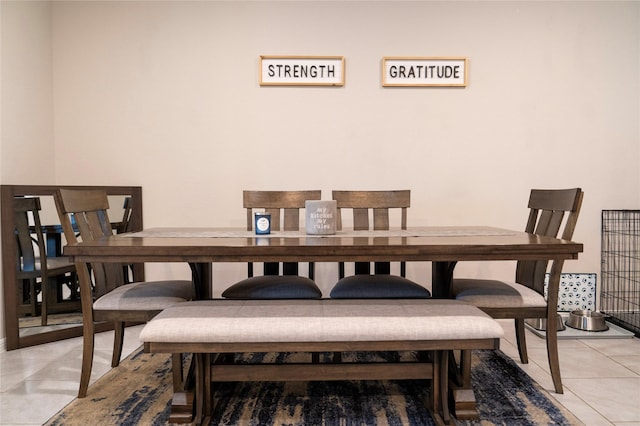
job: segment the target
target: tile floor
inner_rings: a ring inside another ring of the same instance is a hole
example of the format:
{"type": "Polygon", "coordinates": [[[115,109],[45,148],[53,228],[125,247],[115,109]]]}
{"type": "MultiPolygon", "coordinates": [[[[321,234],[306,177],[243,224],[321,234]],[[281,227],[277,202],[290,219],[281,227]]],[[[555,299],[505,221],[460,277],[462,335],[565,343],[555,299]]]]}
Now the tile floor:
{"type": "MultiPolygon", "coordinates": [[[[634,338],[619,339],[595,339],[559,340],[562,375],[565,391],[562,395],[550,394],[588,426],[608,425],[629,426],[640,426],[640,339],[634,338]]],[[[14,351],[0,353],[0,425],[40,425],[75,398],[77,391],[81,353],[81,338],[63,341],[14,351]]],[[[551,390],[552,382],[549,374],[544,340],[527,330],[530,363],[521,367],[545,388],[551,390]]],[[[92,378],[92,382],[109,370],[112,339],[112,333],[101,333],[96,340],[96,353],[92,378]]],[[[502,321],[506,334],[501,344],[502,350],[511,357],[517,358],[512,322],[502,321]]],[[[128,354],[140,345],[137,339],[141,326],[127,329],[124,353],[128,354]]]]}

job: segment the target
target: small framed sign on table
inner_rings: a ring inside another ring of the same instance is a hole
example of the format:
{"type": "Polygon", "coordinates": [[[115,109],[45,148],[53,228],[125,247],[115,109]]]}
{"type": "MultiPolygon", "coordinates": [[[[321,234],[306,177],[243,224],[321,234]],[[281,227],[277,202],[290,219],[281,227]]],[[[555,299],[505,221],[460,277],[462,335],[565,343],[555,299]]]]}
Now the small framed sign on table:
{"type": "Polygon", "coordinates": [[[343,86],[345,79],[345,62],[344,57],[340,56],[260,56],[260,86],[343,86]]]}
{"type": "Polygon", "coordinates": [[[382,63],[382,86],[388,87],[399,86],[426,86],[465,87],[467,83],[468,64],[466,58],[456,57],[384,57],[382,63]]]}

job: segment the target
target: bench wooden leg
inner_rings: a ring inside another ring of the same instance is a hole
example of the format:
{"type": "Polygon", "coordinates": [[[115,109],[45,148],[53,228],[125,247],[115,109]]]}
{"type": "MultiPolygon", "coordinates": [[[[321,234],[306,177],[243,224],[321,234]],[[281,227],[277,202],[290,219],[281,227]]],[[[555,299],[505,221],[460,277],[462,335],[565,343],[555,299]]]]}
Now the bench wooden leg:
{"type": "Polygon", "coordinates": [[[203,424],[208,426],[211,422],[211,418],[213,410],[213,392],[212,383],[210,379],[211,375],[212,362],[216,355],[214,354],[205,354],[204,359],[203,372],[204,374],[201,382],[203,386],[204,399],[203,404],[203,424]]]}
{"type": "Polygon", "coordinates": [[[440,383],[441,391],[440,389],[441,406],[442,414],[445,424],[450,424],[451,419],[450,414],[448,401],[449,397],[448,386],[449,360],[449,351],[440,351],[440,364],[438,370],[434,371],[434,375],[440,375],[440,383]]]}
{"type": "Polygon", "coordinates": [[[460,355],[461,387],[464,388],[471,388],[471,366],[472,350],[463,350],[460,355]]]}
{"type": "Polygon", "coordinates": [[[447,351],[433,351],[432,360],[433,371],[431,383],[431,392],[432,398],[430,402],[430,412],[437,426],[443,426],[450,423],[450,417],[448,405],[448,355],[447,351]]]}
{"type": "Polygon", "coordinates": [[[432,399],[430,402],[430,407],[432,411],[431,415],[435,418],[439,415],[441,407],[441,388],[440,384],[441,376],[439,372],[440,362],[440,356],[439,351],[435,351],[431,354],[432,360],[431,360],[433,369],[432,373],[431,384],[431,393],[432,399]]]}
{"type": "Polygon", "coordinates": [[[194,410],[194,390],[196,377],[195,376],[195,353],[192,357],[186,377],[182,373],[182,363],[179,367],[175,364],[182,358],[180,354],[172,354],[172,366],[174,370],[172,373],[174,381],[173,386],[174,390],[171,405],[172,403],[169,423],[176,424],[192,423],[194,410]],[[180,374],[175,371],[176,367],[180,369],[180,374]]]}
{"type": "Polygon", "coordinates": [[[209,405],[205,402],[207,393],[206,389],[210,388],[210,384],[208,387],[205,373],[207,364],[211,363],[209,354],[197,353],[193,355],[195,358],[195,392],[194,409],[195,407],[194,416],[194,425],[199,425],[203,424],[205,413],[205,405],[209,405]]]}
{"type": "Polygon", "coordinates": [[[453,362],[452,370],[456,370],[458,380],[450,380],[454,404],[453,410],[457,419],[464,420],[479,420],[475,395],[471,386],[471,362],[472,350],[462,350],[460,356],[460,366],[458,371],[453,362]]]}
{"type": "Polygon", "coordinates": [[[173,390],[174,392],[178,392],[184,390],[184,379],[182,361],[182,354],[171,354],[172,360],[172,368],[173,390]]]}

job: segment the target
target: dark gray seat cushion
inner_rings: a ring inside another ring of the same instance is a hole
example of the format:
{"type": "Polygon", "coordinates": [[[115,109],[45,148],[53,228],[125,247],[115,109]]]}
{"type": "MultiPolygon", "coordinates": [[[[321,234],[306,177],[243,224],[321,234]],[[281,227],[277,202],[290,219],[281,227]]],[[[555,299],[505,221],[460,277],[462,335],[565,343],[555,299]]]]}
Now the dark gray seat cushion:
{"type": "Polygon", "coordinates": [[[343,278],[335,285],[330,294],[330,298],[349,299],[393,298],[431,298],[431,293],[427,289],[410,280],[399,276],[378,274],[380,275],[355,275],[343,278]]]}
{"type": "Polygon", "coordinates": [[[227,289],[222,293],[222,297],[232,299],[320,299],[322,296],[322,292],[313,280],[305,277],[293,275],[276,276],[274,275],[268,275],[248,278],[233,285],[227,289]]]}

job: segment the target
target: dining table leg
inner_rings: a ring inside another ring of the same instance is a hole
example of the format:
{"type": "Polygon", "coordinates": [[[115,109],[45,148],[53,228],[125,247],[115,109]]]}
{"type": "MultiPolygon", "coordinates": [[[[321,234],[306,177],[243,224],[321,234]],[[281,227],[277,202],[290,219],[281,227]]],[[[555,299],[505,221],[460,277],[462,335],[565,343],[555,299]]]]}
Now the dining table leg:
{"type": "MultiPolygon", "coordinates": [[[[196,354],[193,354],[189,368],[187,373],[184,377],[183,383],[177,386],[174,383],[174,392],[172,400],[170,419],[170,423],[190,423],[194,420],[193,416],[195,403],[197,410],[203,410],[202,401],[194,401],[195,387],[199,379],[196,373],[196,354]]],[[[207,300],[212,299],[212,263],[189,263],[192,273],[192,279],[194,287],[196,300],[207,300]]],[[[208,414],[199,411],[200,416],[205,416],[208,414]]]]}
{"type": "Polygon", "coordinates": [[[450,299],[453,297],[452,290],[452,284],[453,274],[457,261],[434,261],[432,264],[432,297],[442,299],[450,299]]]}
{"type": "Polygon", "coordinates": [[[213,298],[212,283],[212,263],[189,263],[192,273],[192,279],[195,290],[195,296],[196,300],[209,300],[213,298]]]}
{"type": "MultiPolygon", "coordinates": [[[[460,361],[460,368],[458,368],[455,362],[449,362],[450,377],[449,390],[452,396],[453,404],[453,408],[456,418],[467,420],[477,420],[479,417],[475,395],[471,386],[470,373],[470,357],[466,357],[461,354],[460,361]]],[[[453,298],[452,283],[454,270],[457,263],[456,261],[434,261],[432,264],[432,298],[449,299],[453,298]]],[[[470,353],[466,353],[463,355],[470,355],[470,353]]]]}

